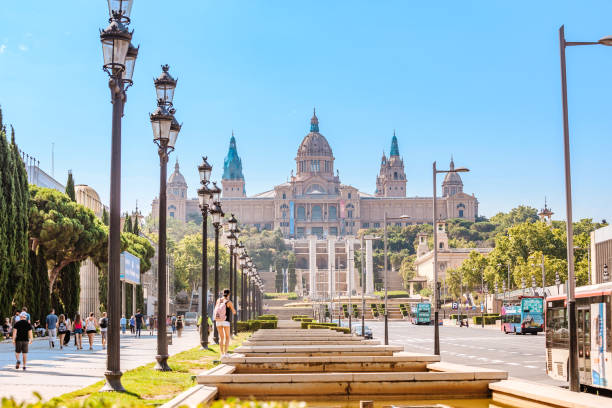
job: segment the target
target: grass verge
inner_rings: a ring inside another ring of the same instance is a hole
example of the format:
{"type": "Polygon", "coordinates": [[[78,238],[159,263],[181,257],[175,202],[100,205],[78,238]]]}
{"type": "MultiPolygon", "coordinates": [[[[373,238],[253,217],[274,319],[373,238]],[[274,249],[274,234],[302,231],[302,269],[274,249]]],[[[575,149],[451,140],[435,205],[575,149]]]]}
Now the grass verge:
{"type": "MultiPolygon", "coordinates": [[[[212,345],[209,350],[205,351],[197,347],[169,357],[168,363],[172,370],[171,372],[161,372],[154,370],[154,362],[125,372],[122,377],[122,383],[127,393],[111,393],[99,392],[105,381],[101,381],[82,389],[56,397],[49,401],[51,405],[69,406],[77,402],[81,403],[85,406],[128,406],[132,407],[143,406],[154,406],[163,404],[185,390],[196,384],[195,375],[200,372],[214,366],[219,355],[218,345],[212,345]]],[[[251,333],[244,332],[237,335],[232,342],[230,351],[239,346],[251,333]]]]}

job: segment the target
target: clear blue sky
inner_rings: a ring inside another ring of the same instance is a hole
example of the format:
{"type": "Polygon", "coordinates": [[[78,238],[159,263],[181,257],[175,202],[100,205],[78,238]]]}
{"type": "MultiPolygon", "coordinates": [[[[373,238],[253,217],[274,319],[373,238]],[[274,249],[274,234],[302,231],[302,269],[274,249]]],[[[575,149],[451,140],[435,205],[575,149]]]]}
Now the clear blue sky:
{"type": "MultiPolygon", "coordinates": [[[[146,214],[158,190],[158,159],[147,114],[156,107],[152,80],[165,62],[179,79],[175,98],[176,116],[184,125],[168,168],[170,172],[177,156],[193,197],[198,182],[196,167],[202,155],[208,155],[214,167],[213,178],[219,180],[231,132],[235,131],[249,195],[263,191],[286,180],[295,165],[294,158],[301,139],[308,131],[312,107],[316,105],[321,131],[332,145],[342,182],[372,193],[382,151],[389,151],[392,132],[396,129],[406,168],[409,195],[431,196],[431,164],[435,160],[446,166],[452,153],[458,166],[468,166],[473,172],[463,176],[466,192],[478,195],[482,215],[490,216],[520,204],[542,207],[545,194],[558,219],[565,218],[558,29],[564,23],[570,41],[592,41],[612,33],[612,4],[608,1],[374,1],[283,1],[135,0],[133,11],[134,42],[141,45],[133,86],[129,91],[123,127],[123,209],[133,209],[136,199],[146,214]]],[[[3,2],[0,6],[0,100],[7,122],[14,124],[21,149],[39,158],[43,169],[50,171],[51,143],[55,142],[55,176],[64,182],[67,170],[72,168],[77,183],[91,184],[108,204],[111,107],[106,75],[101,69],[102,58],[97,29],[107,26],[106,0],[89,0],[66,3],[45,1],[3,2]]],[[[575,217],[611,218],[612,84],[612,47],[575,47],[567,50],[575,217]]]]}

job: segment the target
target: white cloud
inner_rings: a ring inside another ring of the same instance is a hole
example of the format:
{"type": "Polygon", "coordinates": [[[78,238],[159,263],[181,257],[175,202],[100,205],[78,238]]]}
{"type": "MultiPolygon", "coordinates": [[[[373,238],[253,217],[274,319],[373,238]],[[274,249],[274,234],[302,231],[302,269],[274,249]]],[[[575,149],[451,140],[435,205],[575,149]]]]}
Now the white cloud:
{"type": "Polygon", "coordinates": [[[7,47],[5,44],[1,44],[0,47],[0,54],[3,54],[5,51],[7,47]]]}
{"type": "Polygon", "coordinates": [[[21,43],[18,47],[20,51],[24,52],[28,51],[28,47],[26,45],[22,44],[21,43]]]}

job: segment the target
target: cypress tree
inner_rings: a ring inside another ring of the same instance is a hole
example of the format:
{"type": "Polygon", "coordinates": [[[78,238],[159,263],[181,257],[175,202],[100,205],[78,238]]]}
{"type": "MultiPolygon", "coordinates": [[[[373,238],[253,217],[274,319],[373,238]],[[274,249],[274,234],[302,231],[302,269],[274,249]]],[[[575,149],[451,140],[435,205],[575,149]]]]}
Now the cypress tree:
{"type": "Polygon", "coordinates": [[[6,187],[8,184],[8,171],[10,156],[8,151],[5,130],[2,117],[2,112],[0,108],[0,210],[0,316],[8,316],[12,315],[11,304],[14,294],[9,286],[14,282],[8,258],[8,220],[7,216],[10,199],[7,195],[6,187]]]}
{"type": "MultiPolygon", "coordinates": [[[[54,283],[51,299],[51,305],[55,308],[56,314],[62,313],[68,316],[73,316],[78,312],[80,295],[80,262],[74,262],[63,268],[58,277],[54,283]]],[[[76,201],[75,185],[72,173],[69,171],[65,192],[72,201],[76,201]]],[[[81,311],[83,314],[92,311],[81,311]]]]}
{"type": "Polygon", "coordinates": [[[109,226],[109,216],[108,212],[107,212],[105,207],[103,207],[102,217],[102,221],[104,225],[109,226]]]}
{"type": "Polygon", "coordinates": [[[123,232],[127,232],[132,233],[133,231],[131,218],[127,212],[125,214],[124,221],[123,232]]]}
{"type": "Polygon", "coordinates": [[[138,215],[135,215],[134,218],[132,228],[134,234],[138,236],[139,236],[140,232],[140,229],[138,215]]]}

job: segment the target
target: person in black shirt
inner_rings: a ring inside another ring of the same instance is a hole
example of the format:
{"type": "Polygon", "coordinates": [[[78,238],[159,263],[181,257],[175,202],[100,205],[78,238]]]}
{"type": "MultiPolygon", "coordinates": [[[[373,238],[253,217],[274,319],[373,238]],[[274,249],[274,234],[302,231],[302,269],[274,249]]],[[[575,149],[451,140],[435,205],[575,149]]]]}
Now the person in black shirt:
{"type": "Polygon", "coordinates": [[[15,344],[16,369],[19,369],[20,363],[20,354],[23,354],[23,370],[26,370],[26,363],[29,343],[30,345],[33,339],[32,328],[27,319],[27,312],[21,312],[20,319],[13,327],[13,344],[15,344]]]}
{"type": "Polygon", "coordinates": [[[142,315],[140,310],[137,310],[137,314],[135,315],[136,329],[136,337],[140,337],[141,333],[142,323],[143,325],[143,320],[144,316],[142,315]]]}

